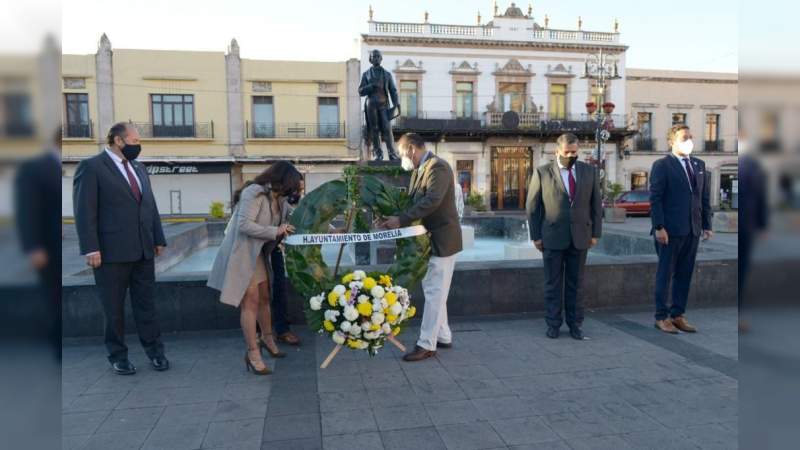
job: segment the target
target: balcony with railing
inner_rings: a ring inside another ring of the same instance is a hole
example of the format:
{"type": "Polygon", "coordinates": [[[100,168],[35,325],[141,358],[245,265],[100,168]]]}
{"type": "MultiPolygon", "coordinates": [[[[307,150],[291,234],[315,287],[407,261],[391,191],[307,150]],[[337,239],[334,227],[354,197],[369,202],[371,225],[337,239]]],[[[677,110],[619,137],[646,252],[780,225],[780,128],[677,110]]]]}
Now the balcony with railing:
{"type": "Polygon", "coordinates": [[[181,125],[157,125],[147,122],[132,122],[139,133],[141,138],[148,139],[204,139],[206,140],[214,138],[214,121],[209,122],[196,122],[191,124],[181,125]]]}
{"type": "Polygon", "coordinates": [[[92,139],[94,134],[93,129],[93,124],[90,119],[87,123],[64,123],[62,126],[62,137],[66,139],[92,139]]]}
{"type": "MultiPolygon", "coordinates": [[[[463,116],[459,116],[452,112],[427,112],[420,112],[416,117],[398,117],[393,122],[393,128],[398,131],[437,132],[462,133],[479,132],[487,133],[516,131],[525,132],[538,132],[547,134],[569,132],[593,133],[598,125],[598,118],[596,114],[550,114],[542,112],[492,112],[476,113],[463,116]]],[[[625,129],[627,124],[625,115],[615,114],[603,115],[602,127],[610,131],[625,129]]]]}
{"type": "MultiPolygon", "coordinates": [[[[502,40],[500,33],[495,32],[496,27],[491,25],[455,25],[423,23],[384,22],[372,21],[369,24],[369,34],[379,36],[428,37],[473,39],[488,40],[502,40]]],[[[534,41],[553,42],[604,43],[619,44],[619,33],[576,30],[566,30],[541,28],[532,30],[525,36],[526,40],[534,41]]]]}
{"type": "Polygon", "coordinates": [[[288,123],[246,122],[247,139],[345,139],[345,123],[288,123]]]}
{"type": "Polygon", "coordinates": [[[720,139],[715,140],[705,140],[703,150],[707,152],[719,152],[724,151],[725,146],[724,145],[724,141],[720,139]]]}
{"type": "Polygon", "coordinates": [[[658,151],[658,143],[656,139],[645,137],[638,136],[634,140],[634,151],[649,151],[651,152],[658,151]]]}

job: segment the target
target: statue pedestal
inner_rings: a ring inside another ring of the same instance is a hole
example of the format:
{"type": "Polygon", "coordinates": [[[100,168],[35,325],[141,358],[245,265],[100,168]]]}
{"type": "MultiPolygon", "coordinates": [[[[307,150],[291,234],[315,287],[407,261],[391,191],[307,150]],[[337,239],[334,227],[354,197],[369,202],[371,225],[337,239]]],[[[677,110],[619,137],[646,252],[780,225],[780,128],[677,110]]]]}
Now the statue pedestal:
{"type": "Polygon", "coordinates": [[[474,227],[466,225],[461,225],[462,239],[462,245],[463,249],[468,249],[474,247],[475,239],[475,231],[474,227]]]}

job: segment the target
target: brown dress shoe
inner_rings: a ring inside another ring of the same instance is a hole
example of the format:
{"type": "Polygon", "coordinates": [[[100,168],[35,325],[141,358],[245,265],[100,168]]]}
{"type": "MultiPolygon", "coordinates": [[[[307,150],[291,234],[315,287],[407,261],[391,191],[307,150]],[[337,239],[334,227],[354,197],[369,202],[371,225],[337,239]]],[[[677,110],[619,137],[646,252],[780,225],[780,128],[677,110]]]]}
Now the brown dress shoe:
{"type": "Polygon", "coordinates": [[[295,346],[300,345],[300,340],[295,334],[290,331],[277,336],[278,341],[291,345],[295,346]]]}
{"type": "Polygon", "coordinates": [[[674,334],[678,334],[677,328],[673,325],[672,321],[667,319],[663,320],[657,320],[655,323],[655,328],[667,333],[674,334]]]}
{"type": "Polygon", "coordinates": [[[436,351],[430,351],[416,345],[413,351],[403,356],[403,360],[409,362],[414,362],[423,360],[432,357],[436,355],[436,351]]]}
{"type": "Polygon", "coordinates": [[[678,329],[684,332],[693,333],[697,332],[697,328],[688,323],[683,315],[676,317],[671,319],[672,324],[678,329]]]}

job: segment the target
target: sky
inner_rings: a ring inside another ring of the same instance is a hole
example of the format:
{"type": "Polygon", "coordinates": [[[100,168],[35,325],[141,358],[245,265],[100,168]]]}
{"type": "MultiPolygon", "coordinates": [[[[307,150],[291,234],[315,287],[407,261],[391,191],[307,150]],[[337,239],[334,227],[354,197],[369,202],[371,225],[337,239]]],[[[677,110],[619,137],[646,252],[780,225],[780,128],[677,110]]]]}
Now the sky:
{"type": "MultiPolygon", "coordinates": [[[[261,0],[138,0],[63,0],[62,5],[61,39],[63,52],[80,54],[95,53],[100,35],[105,32],[115,48],[225,51],[232,37],[237,38],[243,58],[286,60],[342,61],[358,56],[360,34],[367,32],[368,7],[372,5],[375,21],[422,22],[425,10],[430,14],[430,23],[475,24],[478,10],[486,23],[492,15],[492,2],[488,0],[261,0]]],[[[582,17],[584,30],[611,31],[615,17],[620,21],[621,41],[628,45],[627,67],[726,72],[737,72],[739,63],[739,9],[736,2],[720,0],[679,0],[661,1],[607,0],[603,2],[583,0],[532,2],[534,19],[543,25],[545,13],[550,16],[550,28],[576,29],[578,16],[582,17]]],[[[498,1],[501,14],[511,2],[498,1]]],[[[517,6],[526,11],[529,3],[520,1],[517,6]]]]}

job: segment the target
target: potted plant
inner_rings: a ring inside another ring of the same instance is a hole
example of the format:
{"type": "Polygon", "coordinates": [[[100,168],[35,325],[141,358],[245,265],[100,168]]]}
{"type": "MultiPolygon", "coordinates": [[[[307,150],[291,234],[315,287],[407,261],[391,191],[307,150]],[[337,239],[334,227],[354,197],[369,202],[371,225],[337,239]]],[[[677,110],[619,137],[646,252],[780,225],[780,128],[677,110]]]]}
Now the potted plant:
{"type": "Polygon", "coordinates": [[[212,219],[224,219],[225,215],[224,203],[219,201],[213,201],[210,206],[210,209],[209,213],[212,219]]]}
{"type": "Polygon", "coordinates": [[[611,204],[611,208],[604,208],[604,221],[611,223],[624,223],[626,219],[626,210],[623,208],[616,208],[616,201],[623,191],[623,186],[619,183],[607,183],[607,198],[611,204]]]}
{"type": "Polygon", "coordinates": [[[586,102],[585,106],[588,114],[594,114],[597,109],[597,105],[595,102],[591,101],[587,102],[586,102]]]}
{"type": "Polygon", "coordinates": [[[484,196],[478,192],[470,192],[467,198],[466,205],[470,210],[469,213],[465,208],[465,216],[473,211],[485,211],[486,207],[484,200],[484,196]]]}
{"type": "Polygon", "coordinates": [[[604,113],[609,114],[613,112],[615,108],[615,104],[612,102],[603,102],[602,106],[604,113]]]}

